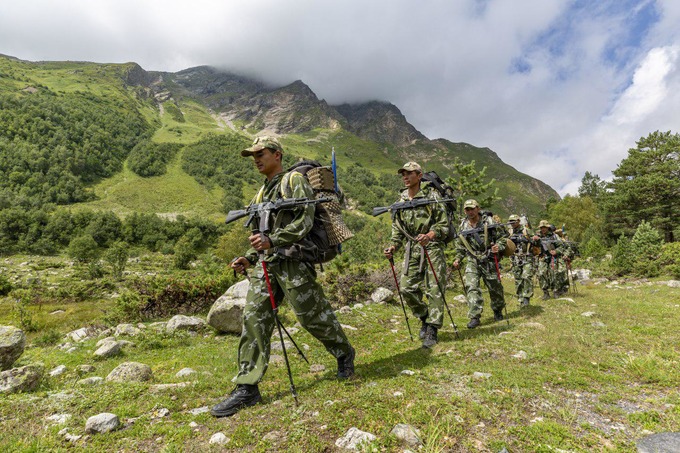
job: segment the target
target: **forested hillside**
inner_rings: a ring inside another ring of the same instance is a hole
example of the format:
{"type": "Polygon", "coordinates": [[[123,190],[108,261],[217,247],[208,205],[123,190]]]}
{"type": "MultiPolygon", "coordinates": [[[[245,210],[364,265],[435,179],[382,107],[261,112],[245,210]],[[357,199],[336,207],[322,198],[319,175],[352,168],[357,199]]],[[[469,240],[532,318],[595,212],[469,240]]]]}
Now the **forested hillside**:
{"type": "MultiPolygon", "coordinates": [[[[484,166],[506,196],[491,208],[505,214],[514,209],[536,215],[543,210],[548,197],[557,195],[552,189],[504,164],[491,150],[440,140],[430,141],[412,127],[394,105],[382,102],[334,107],[319,99],[301,80],[284,87],[272,88],[250,79],[202,66],[173,74],[148,72],[133,63],[119,65],[71,62],[27,62],[0,56],[0,190],[0,253],[53,253],[68,245],[70,240],[95,231],[98,217],[113,218],[124,227],[130,215],[158,216],[158,223],[197,218],[219,226],[225,213],[246,203],[262,180],[249,161],[238,154],[259,133],[276,133],[286,147],[285,165],[302,158],[313,158],[329,165],[331,150],[337,150],[340,182],[349,199],[349,222],[358,231],[370,224],[372,229],[382,224],[360,214],[394,201],[401,184],[394,171],[407,159],[417,159],[429,170],[436,170],[444,177],[456,177],[453,163],[476,161],[480,169],[484,166]],[[68,216],[79,216],[70,228],[58,228],[68,216]]],[[[139,233],[115,233],[96,242],[102,247],[119,240],[143,243],[152,250],[171,249],[186,230],[167,235],[161,226],[158,238],[141,241],[139,233]]],[[[204,238],[216,236],[203,226],[204,238]]]]}

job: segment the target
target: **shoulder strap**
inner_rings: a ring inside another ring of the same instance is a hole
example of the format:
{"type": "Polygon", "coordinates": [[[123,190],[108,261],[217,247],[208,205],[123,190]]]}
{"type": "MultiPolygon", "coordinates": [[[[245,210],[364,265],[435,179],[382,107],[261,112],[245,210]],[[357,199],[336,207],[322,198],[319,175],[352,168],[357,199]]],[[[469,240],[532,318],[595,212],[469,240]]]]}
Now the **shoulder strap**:
{"type": "Polygon", "coordinates": [[[281,180],[280,187],[280,193],[283,198],[292,198],[293,195],[291,185],[292,178],[296,175],[300,177],[304,177],[303,174],[295,170],[292,170],[286,173],[285,173],[281,180]]]}

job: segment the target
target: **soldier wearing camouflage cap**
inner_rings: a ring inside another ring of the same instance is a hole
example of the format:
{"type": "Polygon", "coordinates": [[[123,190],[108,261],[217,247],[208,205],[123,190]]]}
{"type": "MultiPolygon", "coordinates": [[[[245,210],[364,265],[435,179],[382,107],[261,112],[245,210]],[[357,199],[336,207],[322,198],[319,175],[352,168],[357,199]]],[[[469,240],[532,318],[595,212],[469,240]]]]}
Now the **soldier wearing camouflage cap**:
{"type": "MultiPolygon", "coordinates": [[[[404,266],[400,283],[400,291],[403,298],[409,306],[413,314],[421,320],[420,338],[424,348],[432,348],[438,343],[438,330],[442,327],[445,305],[444,296],[441,292],[436,278],[429,274],[429,268],[425,256],[426,249],[442,288],[446,287],[446,268],[443,239],[448,235],[448,219],[444,205],[440,203],[433,203],[425,206],[397,211],[393,219],[391,243],[384,251],[386,257],[391,260],[395,251],[405,244],[404,266]],[[423,300],[423,295],[427,296],[427,304],[423,300]]],[[[417,162],[407,162],[398,171],[406,188],[401,192],[399,202],[420,198],[441,199],[439,192],[427,184],[421,184],[423,175],[422,167],[417,162]]]]}
{"type": "Polygon", "coordinates": [[[511,239],[516,245],[515,253],[511,256],[512,266],[512,271],[515,281],[515,288],[517,297],[521,308],[529,306],[530,300],[533,296],[534,292],[533,285],[533,279],[535,271],[533,256],[531,252],[531,245],[538,243],[531,238],[535,235],[530,231],[528,221],[522,226],[520,215],[513,214],[508,218],[509,224],[508,231],[511,239]]]}
{"type": "Polygon", "coordinates": [[[549,299],[552,290],[554,297],[558,297],[561,293],[562,282],[558,281],[557,277],[560,267],[567,267],[563,259],[566,253],[563,241],[556,235],[552,229],[552,225],[546,220],[541,220],[539,224],[539,233],[533,236],[533,240],[540,244],[540,251],[538,255],[538,280],[543,292],[543,300],[549,299]]]}
{"type": "Polygon", "coordinates": [[[504,319],[502,312],[505,307],[505,303],[502,283],[499,281],[493,253],[498,259],[506,247],[507,230],[501,226],[492,227],[495,223],[492,215],[482,214],[479,203],[473,199],[465,200],[463,205],[466,217],[459,226],[459,235],[456,241],[456,249],[453,267],[459,269],[463,259],[466,259],[465,270],[465,286],[469,309],[468,314],[469,322],[466,327],[473,329],[481,325],[481,316],[483,309],[483,297],[479,280],[483,280],[490,293],[491,305],[496,321],[504,319]],[[486,230],[486,234],[478,235],[481,239],[472,238],[468,242],[463,232],[479,228],[486,230]]]}
{"type": "MultiPolygon", "coordinates": [[[[278,308],[284,297],[290,303],[301,325],[325,346],[326,350],[336,358],[338,363],[337,377],[342,379],[351,377],[354,373],[354,362],[355,352],[346,336],[318,282],[313,264],[278,254],[277,249],[301,242],[312,228],[315,208],[311,205],[272,213],[270,222],[273,226],[268,236],[253,233],[249,238],[251,249],[243,256],[237,258],[230,264],[234,270],[245,274],[248,267],[255,266],[248,277],[250,282],[243,314],[243,325],[238,354],[239,372],[233,380],[237,385],[228,398],[213,407],[210,414],[217,417],[231,416],[243,408],[254,405],[261,401],[258,385],[267,370],[270,354],[270,340],[276,321],[270,301],[270,296],[261,259],[265,261],[273,294],[278,308]]],[[[279,141],[273,137],[258,137],[250,147],[240,152],[243,157],[252,156],[257,170],[267,178],[252,203],[274,201],[279,198],[314,198],[313,188],[299,172],[284,172],[281,161],[283,149],[279,141]],[[285,189],[281,187],[284,179],[288,182],[285,189]]]]}

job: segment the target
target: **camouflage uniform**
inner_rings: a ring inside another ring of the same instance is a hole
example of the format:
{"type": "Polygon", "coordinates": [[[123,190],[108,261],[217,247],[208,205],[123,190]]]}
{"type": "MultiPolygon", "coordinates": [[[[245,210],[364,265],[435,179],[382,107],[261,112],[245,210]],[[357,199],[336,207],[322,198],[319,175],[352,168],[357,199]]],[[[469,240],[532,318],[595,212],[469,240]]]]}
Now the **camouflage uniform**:
{"type": "Polygon", "coordinates": [[[525,298],[530,300],[534,294],[533,278],[535,273],[533,256],[530,249],[533,233],[525,226],[516,232],[510,227],[508,231],[512,240],[515,236],[520,238],[515,242],[516,246],[516,252],[511,256],[512,266],[512,271],[515,281],[515,288],[519,303],[521,304],[525,298]]]}
{"type": "MultiPolygon", "coordinates": [[[[494,258],[489,251],[491,244],[495,243],[498,247],[500,256],[505,251],[507,232],[503,227],[488,229],[488,237],[484,242],[484,234],[480,232],[480,242],[473,237],[465,238],[471,250],[468,250],[460,236],[456,241],[456,254],[455,259],[461,262],[463,258],[467,256],[465,268],[465,283],[469,309],[467,316],[471,319],[480,317],[483,310],[483,299],[480,284],[482,278],[489,291],[491,300],[491,307],[494,312],[500,313],[505,306],[503,287],[498,278],[494,258]]],[[[494,224],[492,217],[483,216],[477,225],[472,226],[467,218],[460,224],[459,234],[472,229],[494,224]]]]}
{"type": "MultiPolygon", "coordinates": [[[[315,206],[309,205],[292,210],[284,210],[272,214],[272,229],[268,234],[272,247],[264,255],[274,296],[278,307],[284,297],[289,301],[301,325],[323,344],[330,353],[337,358],[351,354],[352,348],[321,287],[316,280],[316,274],[313,264],[284,258],[278,252],[305,237],[312,227],[315,206]]],[[[258,263],[258,253],[251,248],[245,256],[248,261],[256,266],[250,273],[250,283],[243,315],[243,325],[238,354],[239,371],[234,380],[237,384],[257,384],[265,374],[269,361],[271,336],[276,323],[271,305],[262,265],[258,263]]],[[[298,173],[291,173],[288,198],[314,198],[313,190],[306,179],[298,173]]],[[[257,201],[272,201],[281,197],[281,183],[284,173],[280,173],[264,184],[257,201]]]]}
{"type": "Polygon", "coordinates": [[[567,268],[563,258],[565,254],[564,245],[563,241],[554,233],[549,231],[545,235],[539,231],[538,235],[541,241],[540,247],[541,251],[538,257],[538,280],[544,293],[544,297],[548,297],[551,291],[559,293],[564,285],[563,279],[566,274],[567,268]],[[548,252],[551,250],[556,250],[557,254],[553,256],[548,252]]]}
{"type": "MultiPolygon", "coordinates": [[[[419,235],[434,231],[436,240],[430,242],[425,246],[442,288],[446,288],[446,265],[444,253],[444,243],[439,241],[448,235],[448,221],[444,205],[440,203],[434,203],[429,205],[410,209],[405,209],[397,211],[392,227],[391,244],[397,249],[405,242],[405,251],[404,264],[400,284],[401,294],[415,316],[438,329],[442,328],[445,306],[444,298],[432,273],[423,251],[422,246],[408,237],[414,238],[419,235]],[[423,291],[420,286],[423,284],[428,303],[423,303],[423,291]]],[[[439,193],[424,182],[419,191],[413,198],[441,199],[439,193]]],[[[409,201],[408,188],[401,193],[399,202],[409,201]]]]}

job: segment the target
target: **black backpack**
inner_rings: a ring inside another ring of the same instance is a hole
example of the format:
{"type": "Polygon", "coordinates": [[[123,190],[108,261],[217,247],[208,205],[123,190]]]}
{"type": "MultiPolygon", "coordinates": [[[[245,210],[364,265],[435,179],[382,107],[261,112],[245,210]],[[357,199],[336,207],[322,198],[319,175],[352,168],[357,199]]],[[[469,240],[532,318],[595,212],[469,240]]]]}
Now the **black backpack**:
{"type": "Polygon", "coordinates": [[[456,208],[456,193],[454,189],[440,178],[434,171],[423,173],[422,181],[424,181],[439,193],[442,198],[447,199],[451,199],[454,201],[444,202],[448,223],[448,234],[442,241],[447,244],[457,237],[456,228],[457,221],[456,208]]]}

